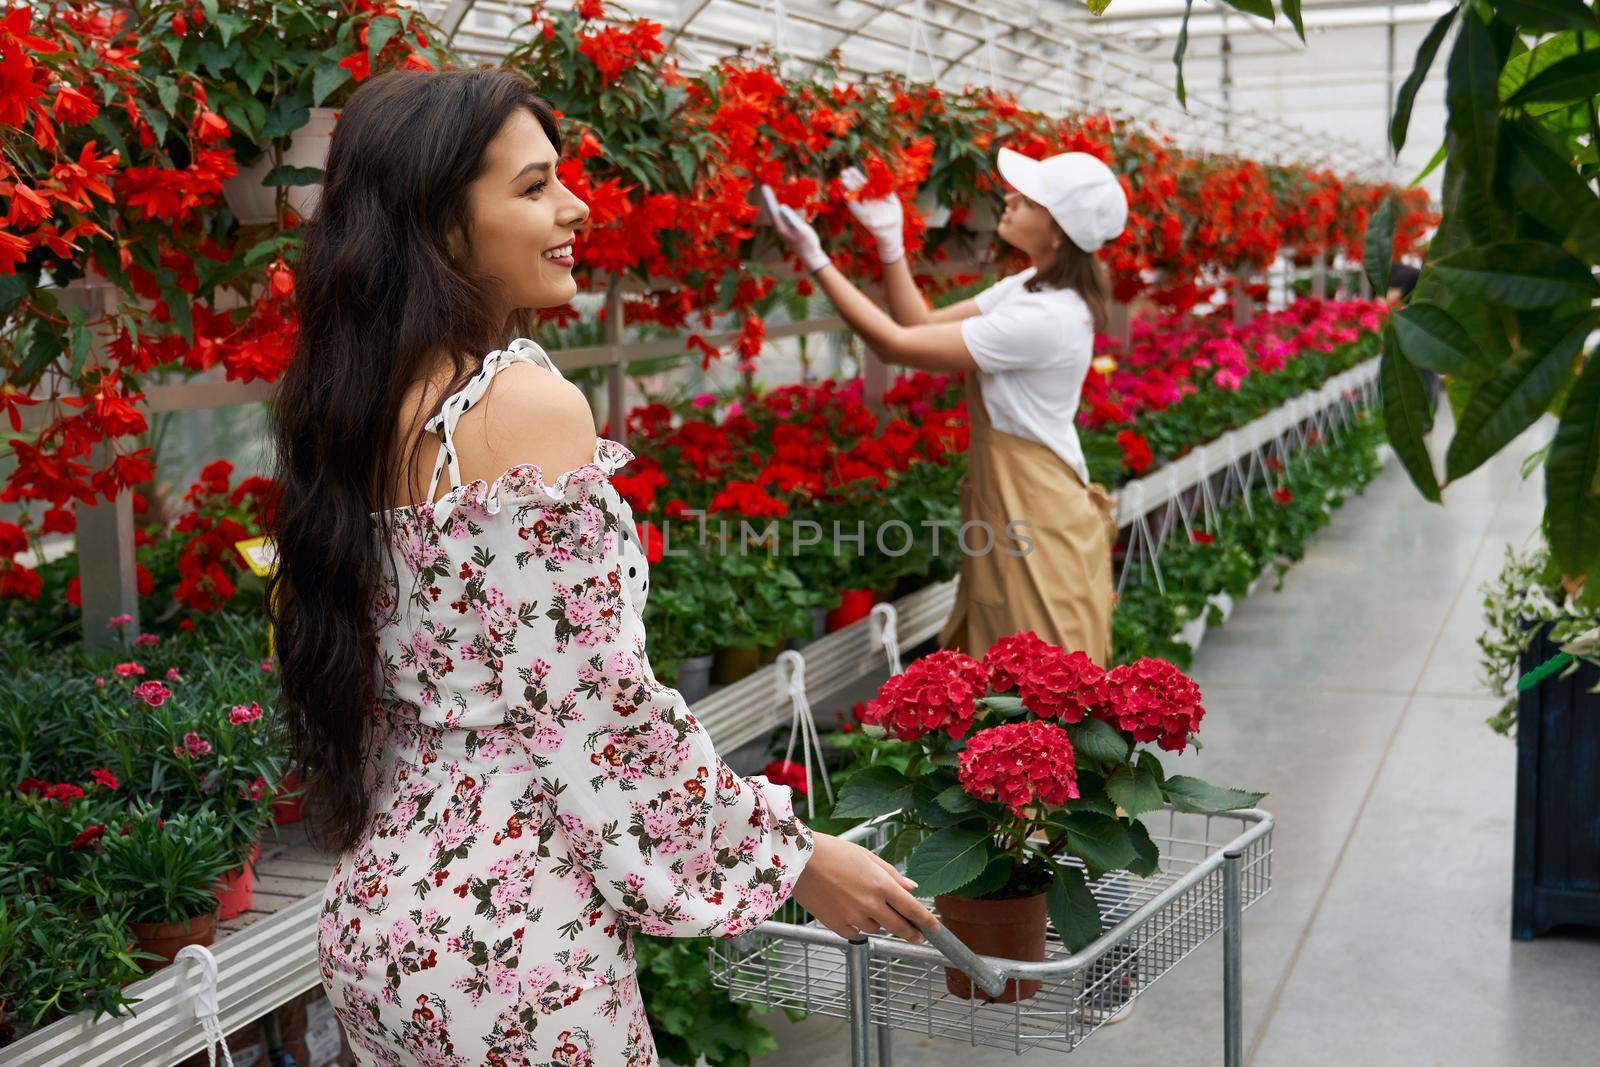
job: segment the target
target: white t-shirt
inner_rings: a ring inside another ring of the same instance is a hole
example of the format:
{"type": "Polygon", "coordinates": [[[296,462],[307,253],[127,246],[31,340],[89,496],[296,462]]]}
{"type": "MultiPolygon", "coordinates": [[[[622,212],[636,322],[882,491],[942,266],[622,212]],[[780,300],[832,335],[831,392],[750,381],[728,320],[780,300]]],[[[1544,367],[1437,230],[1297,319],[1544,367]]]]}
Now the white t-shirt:
{"type": "Polygon", "coordinates": [[[1044,444],[1062,458],[1087,485],[1090,479],[1075,426],[1082,384],[1092,363],[1094,338],[1092,312],[1075,290],[1045,288],[1031,293],[1023,286],[1037,271],[1032,267],[1006,278],[975,296],[982,313],[962,320],[963,338],[981,374],[979,381],[988,418],[995,429],[1044,444]]]}

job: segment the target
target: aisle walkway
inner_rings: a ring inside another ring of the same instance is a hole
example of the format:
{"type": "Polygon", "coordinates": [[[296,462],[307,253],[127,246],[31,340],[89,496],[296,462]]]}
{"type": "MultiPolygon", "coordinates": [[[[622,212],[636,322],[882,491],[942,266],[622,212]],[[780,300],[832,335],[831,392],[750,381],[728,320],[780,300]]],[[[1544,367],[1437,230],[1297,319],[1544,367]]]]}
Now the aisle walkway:
{"type": "MultiPolygon", "coordinates": [[[[1537,525],[1542,483],[1520,481],[1517,465],[1535,446],[1532,433],[1466,481],[1447,490],[1448,508],[1425,504],[1392,461],[1366,495],[1349,501],[1276,594],[1266,585],[1203,643],[1193,671],[1207,698],[1203,751],[1171,760],[1169,770],[1270,793],[1263,805],[1277,816],[1273,891],[1246,914],[1244,949],[1246,1062],[1254,1067],[1523,1066],[1595,1062],[1600,1036],[1600,938],[1573,937],[1514,943],[1509,937],[1515,745],[1483,725],[1497,705],[1476,681],[1481,584],[1498,570],[1506,543],[1522,545],[1537,525]]],[[[897,1033],[895,1061],[920,1067],[1006,1063],[1134,1066],[1221,1063],[1221,938],[1214,938],[1141,997],[1130,1020],[1095,1033],[1076,1053],[1024,1056],[897,1033]]],[[[763,1017],[779,1037],[782,1051],[757,1060],[764,1067],[849,1064],[846,1026],[821,1017],[794,1024],[775,1011],[763,1017]]],[[[1441,425],[1432,446],[1441,449],[1450,429],[1441,425]]]]}

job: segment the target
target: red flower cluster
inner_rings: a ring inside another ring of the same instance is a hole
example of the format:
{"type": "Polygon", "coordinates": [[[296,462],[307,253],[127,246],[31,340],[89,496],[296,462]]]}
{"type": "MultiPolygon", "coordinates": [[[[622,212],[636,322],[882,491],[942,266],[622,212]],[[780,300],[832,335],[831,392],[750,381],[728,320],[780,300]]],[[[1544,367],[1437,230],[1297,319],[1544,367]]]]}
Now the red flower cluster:
{"type": "Polygon", "coordinates": [[[1104,712],[1095,712],[1131,734],[1139,742],[1155,741],[1164,751],[1185,751],[1188,736],[1197,731],[1205,712],[1199,687],[1174,665],[1163,660],[1144,658],[1136,662],[1115,667],[1107,676],[1110,700],[1104,712]]]}
{"type": "Polygon", "coordinates": [[[1005,637],[994,643],[985,654],[983,662],[989,673],[990,685],[997,692],[1005,692],[1014,688],[1025,706],[1037,717],[1058,719],[1066,723],[1079,723],[1085,715],[1105,706],[1108,699],[1105,672],[1082,651],[1070,652],[1044,641],[1031,630],[1005,637]]]}
{"type": "Polygon", "coordinates": [[[901,673],[890,677],[868,704],[862,715],[863,722],[885,728],[901,741],[915,740],[932,731],[943,730],[952,738],[962,738],[971,726],[978,699],[987,695],[988,672],[982,664],[957,650],[939,650],[914,662],[901,673]]]}
{"type": "Polygon", "coordinates": [[[1124,429],[1117,434],[1117,442],[1122,450],[1124,464],[1128,469],[1136,474],[1144,472],[1153,464],[1153,454],[1148,442],[1143,436],[1133,429],[1124,429]]]}
{"type": "Polygon", "coordinates": [[[22,780],[16,788],[21,795],[36,795],[45,800],[54,800],[59,802],[63,808],[68,807],[72,800],[81,798],[86,794],[81,787],[68,783],[60,783],[52,784],[40,779],[30,777],[22,780]]]}
{"type": "Polygon", "coordinates": [[[1003,803],[1018,817],[1026,817],[1025,809],[1034,805],[1054,807],[1079,796],[1073,748],[1065,732],[1054,724],[1036,720],[996,726],[974,734],[959,757],[958,778],[965,791],[978,799],[1003,803]]]}
{"type": "Polygon", "coordinates": [[[770,781],[776,784],[791,786],[794,792],[803,796],[809,792],[809,783],[804,765],[787,760],[774,760],[768,762],[763,768],[762,774],[770,781]]]}

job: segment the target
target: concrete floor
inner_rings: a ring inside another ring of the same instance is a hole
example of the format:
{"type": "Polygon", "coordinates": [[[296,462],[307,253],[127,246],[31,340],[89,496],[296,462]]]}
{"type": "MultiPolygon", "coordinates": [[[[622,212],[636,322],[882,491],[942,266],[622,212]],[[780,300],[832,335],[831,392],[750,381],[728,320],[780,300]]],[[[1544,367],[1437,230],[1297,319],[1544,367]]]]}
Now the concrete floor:
{"type": "MultiPolygon", "coordinates": [[[[1208,633],[1192,671],[1207,697],[1203,752],[1163,758],[1171,773],[1194,773],[1214,782],[1270,792],[1263,806],[1275,814],[1274,889],[1245,915],[1244,945],[1246,1063],[1255,1067],[1594,1064],[1600,1058],[1600,937],[1573,936],[1514,943],[1509,937],[1514,773],[1514,744],[1483,724],[1498,704],[1477,682],[1478,585],[1498,572],[1506,543],[1524,544],[1537,525],[1543,480],[1521,481],[1517,467],[1549,429],[1542,425],[1446,494],[1444,509],[1424,502],[1395,462],[1362,497],[1351,498],[1275,594],[1268,585],[1237,608],[1226,626],[1208,633]]],[[[1222,1063],[1220,938],[1214,938],[1141,996],[1127,1022],[1095,1032],[1076,1052],[1025,1055],[898,1033],[895,1062],[926,1067],[1014,1062],[1029,1065],[1069,1061],[1082,1067],[1222,1063]]],[[[776,1011],[764,1015],[782,1049],[757,1061],[763,1067],[849,1064],[847,1024],[816,1016],[796,1025],[776,1011]]],[[[1431,446],[1441,453],[1451,429],[1443,412],[1431,446]]]]}

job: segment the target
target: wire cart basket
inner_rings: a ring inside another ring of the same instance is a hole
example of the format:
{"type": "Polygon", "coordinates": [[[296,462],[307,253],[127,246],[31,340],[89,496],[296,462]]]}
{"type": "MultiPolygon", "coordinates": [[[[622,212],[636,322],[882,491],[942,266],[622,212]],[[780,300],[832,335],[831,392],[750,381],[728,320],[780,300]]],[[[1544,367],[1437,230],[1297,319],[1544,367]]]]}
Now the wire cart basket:
{"type": "MultiPolygon", "coordinates": [[[[845,939],[809,917],[797,903],[786,901],[775,916],[742,936],[711,941],[713,983],[728,990],[734,1000],[850,1019],[852,1067],[871,1067],[876,1046],[878,1067],[891,1067],[892,1031],[898,1029],[1022,1053],[1042,1048],[1069,1052],[1220,929],[1224,936],[1224,1054],[1226,1067],[1242,1064],[1241,915],[1270,889],[1272,816],[1259,808],[1208,815],[1181,813],[1168,807],[1141,817],[1160,853],[1159,870],[1147,878],[1116,870],[1089,884],[1102,912],[1102,936],[1079,953],[1070,954],[1050,928],[1043,962],[1024,962],[976,954],[946,929],[923,930],[927,944],[913,944],[887,932],[845,939]],[[999,996],[1009,978],[1042,980],[1036,995],[1007,1004],[954,996],[946,987],[947,966],[956,966],[991,996],[999,996]]],[[[840,835],[877,852],[899,829],[892,812],[840,835]]]]}

